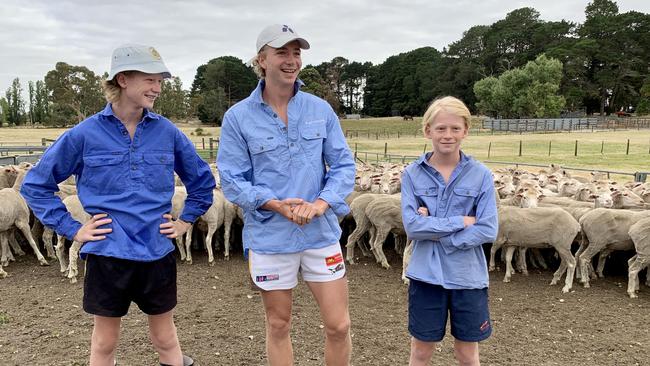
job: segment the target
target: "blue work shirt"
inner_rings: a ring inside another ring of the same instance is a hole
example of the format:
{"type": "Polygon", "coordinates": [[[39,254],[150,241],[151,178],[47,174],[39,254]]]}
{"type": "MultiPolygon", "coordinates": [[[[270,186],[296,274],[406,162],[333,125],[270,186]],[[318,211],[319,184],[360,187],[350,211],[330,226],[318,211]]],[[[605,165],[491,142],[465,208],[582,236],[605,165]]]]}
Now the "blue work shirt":
{"type": "Polygon", "coordinates": [[[244,227],[243,236],[244,248],[261,253],[292,253],[328,246],[338,242],[341,232],[336,215],[343,216],[350,211],[344,199],[353,189],[355,174],[354,160],[342,132],[338,118],[327,102],[313,95],[298,90],[302,84],[298,79],[294,87],[294,95],[288,103],[288,125],[263,101],[262,94],[265,83],[262,79],[250,96],[231,107],[223,117],[217,164],[225,197],[242,208],[244,212],[244,227]],[[271,199],[283,200],[287,198],[301,198],[312,203],[320,197],[330,205],[323,216],[312,219],[310,223],[302,226],[293,223],[278,213],[260,208],[271,199]]]}
{"type": "Polygon", "coordinates": [[[90,117],[64,133],[48,148],[36,166],[26,175],[21,191],[28,204],[44,225],[72,240],[82,224],[72,218],[59,198],[53,193],[59,190],[57,184],[72,175],[76,176],[78,196],[86,212],[91,215],[106,213],[113,223],[105,226],[113,229],[103,240],[85,242],[80,252],[83,259],[87,253],[137,261],[151,261],[159,259],[174,250],[172,241],[159,231],[159,225],[166,221],[162,216],[171,211],[171,199],[174,193],[174,170],[186,186],[188,195],[183,212],[180,218],[188,222],[193,222],[209,208],[212,202],[215,181],[207,163],[198,156],[192,142],[169,120],[145,109],[142,120],[138,124],[132,141],[125,126],[113,113],[112,107],[109,103],[104,110],[90,117]]]}
{"type": "Polygon", "coordinates": [[[461,158],[446,184],[442,175],[428,163],[429,151],[407,167],[402,176],[401,190],[403,223],[408,237],[414,241],[413,253],[405,276],[410,278],[451,289],[479,289],[488,287],[489,280],[485,256],[481,244],[493,242],[496,238],[498,229],[498,220],[494,186],[491,172],[487,167],[461,152],[461,158]],[[465,228],[463,222],[463,216],[475,216],[476,223],[465,228]],[[430,216],[420,216],[417,211],[419,207],[427,207],[430,216]]]}

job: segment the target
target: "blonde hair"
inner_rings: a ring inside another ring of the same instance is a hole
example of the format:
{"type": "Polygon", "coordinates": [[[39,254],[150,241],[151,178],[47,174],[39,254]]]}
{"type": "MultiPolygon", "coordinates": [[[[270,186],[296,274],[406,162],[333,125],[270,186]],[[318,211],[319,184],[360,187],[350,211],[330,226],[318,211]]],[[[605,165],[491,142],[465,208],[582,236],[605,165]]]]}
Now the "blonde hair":
{"type": "Polygon", "coordinates": [[[465,104],[457,98],[450,96],[446,96],[435,99],[428,108],[425,113],[422,120],[422,126],[423,132],[426,132],[426,128],[432,124],[436,116],[442,111],[449,113],[464,119],[465,128],[469,129],[471,113],[465,104]]]}
{"type": "Polygon", "coordinates": [[[119,74],[123,74],[126,76],[132,75],[133,71],[124,71],[115,75],[113,79],[109,80],[104,79],[101,84],[104,96],[108,103],[114,103],[120,100],[122,89],[118,82],[117,83],[117,78],[119,74]]]}
{"type": "Polygon", "coordinates": [[[270,46],[266,45],[261,48],[257,54],[251,61],[251,65],[253,68],[253,70],[260,80],[265,78],[265,69],[260,66],[259,62],[259,58],[261,54],[266,52],[266,50],[270,46]]]}

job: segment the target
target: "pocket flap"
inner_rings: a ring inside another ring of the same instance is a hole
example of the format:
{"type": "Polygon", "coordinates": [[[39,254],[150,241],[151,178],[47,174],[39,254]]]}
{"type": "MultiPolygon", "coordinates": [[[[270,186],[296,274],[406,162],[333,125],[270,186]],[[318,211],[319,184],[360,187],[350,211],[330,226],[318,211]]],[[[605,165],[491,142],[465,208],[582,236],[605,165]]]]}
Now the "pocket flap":
{"type": "Polygon", "coordinates": [[[84,165],[91,167],[108,166],[112,165],[116,165],[122,162],[126,156],[122,154],[120,155],[105,155],[87,156],[83,157],[84,165]]]}
{"type": "Polygon", "coordinates": [[[480,191],[473,189],[464,188],[460,187],[456,187],[458,188],[454,188],[454,194],[456,195],[470,197],[477,197],[480,191]]]}
{"type": "Polygon", "coordinates": [[[428,188],[416,189],[414,191],[416,196],[436,196],[438,195],[438,191],[437,187],[432,187],[428,188]]]}
{"type": "Polygon", "coordinates": [[[314,124],[312,125],[308,125],[304,127],[301,133],[302,137],[309,140],[316,139],[321,139],[326,137],[326,128],[325,124],[314,124]]]}
{"type": "Polygon", "coordinates": [[[249,149],[252,154],[257,154],[262,153],[268,151],[274,150],[278,145],[277,141],[274,139],[268,140],[270,139],[257,139],[249,142],[249,149]]]}
{"type": "Polygon", "coordinates": [[[149,154],[145,154],[143,158],[146,163],[151,164],[164,165],[173,164],[174,160],[173,158],[173,154],[161,153],[147,153],[149,154]]]}

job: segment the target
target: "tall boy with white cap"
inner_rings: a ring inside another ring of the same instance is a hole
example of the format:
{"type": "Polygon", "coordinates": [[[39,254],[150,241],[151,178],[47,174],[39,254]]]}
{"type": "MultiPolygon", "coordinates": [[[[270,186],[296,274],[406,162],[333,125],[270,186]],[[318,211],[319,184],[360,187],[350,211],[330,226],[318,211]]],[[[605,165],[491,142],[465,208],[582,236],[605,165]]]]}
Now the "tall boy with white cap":
{"type": "Polygon", "coordinates": [[[194,363],[189,357],[182,355],[173,319],[173,310],[177,303],[176,266],[172,239],[185,233],[192,223],[211,206],[215,182],[208,165],[197,154],[191,141],[166,118],[150,111],[160,93],[162,80],[171,76],[157,51],[152,47],[137,45],[124,45],[114,50],[109,77],[103,82],[104,93],[108,102],[104,110],[88,118],[60,136],[26,177],[21,192],[36,215],[45,225],[71,240],[83,244],[80,253],[86,264],[83,305],[85,311],[95,316],[91,343],[90,366],[114,365],[122,318],[127,312],[132,301],[148,316],[150,338],[162,365],[186,366],[194,363]],[[76,175],[79,200],[92,218],[84,224],[75,221],[55,193],[58,189],[57,184],[72,175],[76,175]],[[177,221],[169,215],[174,187],[174,171],[186,185],[188,195],[183,213],[177,221]]]}
{"type": "Polygon", "coordinates": [[[318,303],[325,331],[325,364],[330,365],[349,365],[351,348],[347,282],[339,239],[341,231],[336,218],[350,212],[344,198],[352,191],[355,173],[354,160],[341,130],[338,117],[326,101],[299,90],[303,82],[297,79],[301,66],[301,50],[311,46],[289,26],[276,24],[264,28],[257,40],[257,55],[253,60],[254,68],[261,80],[250,96],[232,107],[224,115],[218,161],[223,191],[227,199],[244,209],[244,248],[248,251],[251,281],[260,288],[266,316],[266,349],[269,365],[290,365],[294,361],[290,336],[292,299],[292,288],[297,286],[299,272],[318,303]]]}

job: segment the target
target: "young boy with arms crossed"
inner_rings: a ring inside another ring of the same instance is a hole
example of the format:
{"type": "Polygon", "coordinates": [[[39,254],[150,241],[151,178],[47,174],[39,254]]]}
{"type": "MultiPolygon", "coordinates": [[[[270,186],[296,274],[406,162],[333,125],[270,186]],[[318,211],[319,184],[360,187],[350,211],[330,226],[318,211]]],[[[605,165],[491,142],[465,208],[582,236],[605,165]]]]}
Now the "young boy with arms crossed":
{"type": "Polygon", "coordinates": [[[431,140],[432,151],[424,154],[405,169],[402,179],[402,212],[405,229],[409,238],[413,240],[413,253],[405,275],[410,279],[409,292],[409,331],[412,336],[410,362],[411,366],[428,365],[432,356],[435,344],[443,339],[448,316],[451,322],[451,333],[454,338],[454,354],[460,365],[480,365],[478,342],[486,339],[492,334],[488,305],[488,272],[482,244],[494,241],[497,235],[497,210],[492,176],[489,169],[461,151],[461,142],[468,135],[470,112],[460,100],[452,97],[444,97],[434,101],[423,116],[423,129],[425,137],[431,140]]]}
{"type": "Polygon", "coordinates": [[[115,352],[119,338],[121,317],[127,314],[131,302],[135,302],[148,317],[150,339],[159,356],[160,365],[188,366],[194,362],[189,357],[182,355],[173,319],[173,310],[177,302],[176,263],[171,239],[183,235],[192,223],[209,208],[212,202],[215,181],[207,163],[198,156],[192,142],[168,119],[151,111],[155,100],[160,95],[162,79],[172,77],[155,48],[139,45],[124,45],[114,50],[109,75],[103,86],[108,103],[104,110],[88,118],[60,136],[26,177],[21,192],[36,215],[44,224],[67,238],[84,244],[80,252],[82,259],[86,259],[83,306],[85,311],[94,315],[90,357],[90,366],[107,366],[115,364],[115,352]],[[78,195],[85,211],[93,216],[85,225],[75,221],[55,193],[58,189],[57,184],[74,174],[77,179],[78,195]],[[183,212],[177,221],[169,215],[174,188],[174,171],[178,174],[185,185],[188,195],[183,212]]]}

